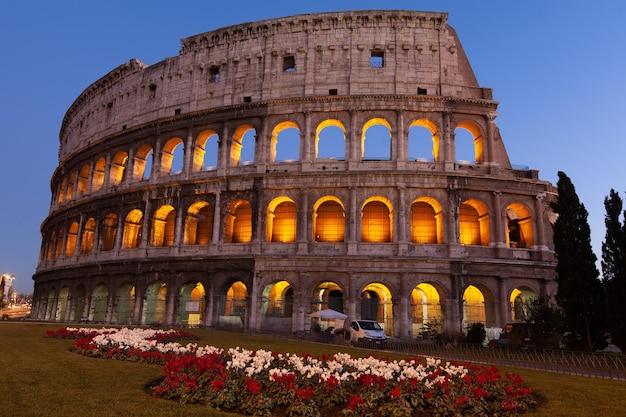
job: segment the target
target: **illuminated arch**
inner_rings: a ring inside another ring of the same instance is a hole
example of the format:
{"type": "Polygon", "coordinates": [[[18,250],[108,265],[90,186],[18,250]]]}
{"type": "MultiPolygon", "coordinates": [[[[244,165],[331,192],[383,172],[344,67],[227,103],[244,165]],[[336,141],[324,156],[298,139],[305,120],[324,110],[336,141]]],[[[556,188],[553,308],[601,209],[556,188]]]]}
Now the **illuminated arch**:
{"type": "Polygon", "coordinates": [[[135,153],[134,157],[133,168],[133,179],[136,181],[146,180],[150,177],[153,161],[153,147],[147,144],[142,144],[139,148],[135,153]]]}
{"type": "Polygon", "coordinates": [[[115,240],[118,224],[118,216],[113,213],[106,214],[102,223],[102,229],[100,239],[100,244],[101,250],[106,251],[112,250],[115,244],[115,240]]]}
{"type": "Polygon", "coordinates": [[[136,248],[140,246],[143,224],[143,212],[138,209],[132,209],[127,215],[124,222],[123,232],[122,239],[122,248],[136,248]]]}
{"type": "Polygon", "coordinates": [[[143,314],[141,324],[146,325],[162,325],[165,323],[166,315],[166,304],[167,292],[168,290],[166,284],[160,280],[156,280],[149,285],[146,291],[144,302],[143,314]]]}
{"type": "Polygon", "coordinates": [[[99,191],[102,187],[104,183],[105,173],[106,161],[104,157],[99,157],[94,165],[94,169],[92,179],[92,192],[99,191]]]}
{"type": "Polygon", "coordinates": [[[152,233],[151,246],[170,246],[174,245],[175,223],[176,210],[170,205],[163,205],[156,210],[153,217],[152,226],[152,233]]]}
{"type": "Polygon", "coordinates": [[[127,325],[132,323],[135,305],[135,288],[130,282],[124,282],[117,288],[116,296],[115,323],[119,325],[127,325]]]}
{"type": "MultiPolygon", "coordinates": [[[[484,139],[483,134],[481,130],[475,123],[468,121],[464,121],[459,123],[458,122],[456,129],[463,129],[470,133],[473,140],[474,156],[472,163],[480,164],[484,163],[484,139]]],[[[455,159],[459,160],[458,155],[458,151],[455,159]]],[[[455,139],[455,145],[457,143],[455,139]]]]}
{"type": "Polygon", "coordinates": [[[80,197],[88,193],[88,186],[90,171],[90,165],[84,164],[81,168],[79,172],[77,183],[77,197],[80,197]]]}
{"type": "Polygon", "coordinates": [[[54,253],[54,258],[60,258],[63,252],[63,245],[65,237],[65,227],[61,227],[58,232],[58,233],[56,237],[54,253]]]}
{"type": "Polygon", "coordinates": [[[252,207],[249,201],[241,199],[235,199],[228,204],[224,219],[224,241],[227,243],[246,243],[252,241],[252,207]]]}
{"type": "Polygon", "coordinates": [[[220,326],[229,327],[242,328],[247,314],[247,303],[248,291],[246,285],[241,281],[237,281],[223,287],[222,291],[220,293],[220,300],[218,308],[219,322],[220,326]]]}
{"type": "Polygon", "coordinates": [[[85,223],[82,234],[81,243],[81,253],[85,254],[89,253],[93,250],[95,235],[95,231],[96,223],[93,217],[89,217],[85,223]]]}
{"type": "Polygon", "coordinates": [[[375,196],[367,199],[363,204],[361,210],[361,238],[362,242],[393,242],[393,215],[392,204],[387,198],[380,196],[375,196]]]}
{"type": "Polygon", "coordinates": [[[184,244],[191,245],[205,245],[210,243],[212,235],[214,213],[212,207],[209,203],[202,201],[193,204],[189,207],[185,221],[184,244]]]}
{"type": "Polygon", "coordinates": [[[295,242],[297,221],[296,206],[294,202],[290,197],[282,196],[272,200],[268,206],[266,218],[266,240],[270,242],[295,242]]]}
{"type": "Polygon", "coordinates": [[[512,289],[509,299],[510,311],[510,321],[524,321],[528,319],[528,308],[533,301],[537,299],[537,293],[533,289],[523,286],[512,289]]]}
{"type": "Polygon", "coordinates": [[[515,202],[508,205],[506,209],[506,221],[505,219],[506,240],[507,246],[513,248],[532,248],[534,244],[533,221],[531,213],[527,206],[519,202],[515,202]]]}
{"type": "Polygon", "coordinates": [[[422,334],[428,337],[433,335],[423,333],[430,331],[442,331],[443,319],[441,297],[442,292],[432,284],[428,283],[420,283],[411,291],[411,305],[413,329],[413,335],[422,334]]]}
{"type": "Polygon", "coordinates": [[[495,304],[492,292],[486,287],[482,285],[468,285],[463,294],[463,329],[474,323],[481,323],[487,327],[491,327],[495,326],[495,304]]]}
{"type": "Polygon", "coordinates": [[[112,160],[109,172],[110,180],[110,186],[116,186],[121,184],[124,179],[126,174],[126,170],[128,159],[128,154],[124,151],[120,151],[115,154],[112,160]]]}
{"type": "Polygon", "coordinates": [[[326,119],[317,126],[315,134],[315,148],[314,150],[316,159],[321,158],[330,158],[338,160],[345,160],[345,149],[346,145],[345,141],[346,137],[346,130],[344,126],[339,120],[333,119],[326,119]]]}
{"type": "Polygon", "coordinates": [[[272,131],[270,141],[270,162],[290,161],[299,160],[300,158],[300,141],[301,139],[299,126],[294,121],[285,121],[276,125],[272,131]]]}
{"type": "Polygon", "coordinates": [[[421,244],[439,244],[443,243],[443,211],[441,206],[438,201],[430,197],[420,197],[413,201],[411,207],[410,222],[411,234],[410,238],[411,242],[421,244]]]}
{"type": "Polygon", "coordinates": [[[192,172],[199,172],[205,170],[213,170],[217,168],[218,162],[218,153],[219,135],[213,130],[206,130],[197,135],[192,164],[192,172]]]}
{"type": "Polygon", "coordinates": [[[178,137],[170,138],[162,147],[161,152],[161,168],[160,172],[168,174],[177,174],[183,171],[184,165],[184,141],[178,137]]]}
{"type": "Polygon", "coordinates": [[[204,315],[205,305],[205,290],[203,284],[194,280],[193,282],[187,282],[181,287],[179,297],[179,309],[177,322],[190,327],[197,327],[202,324],[204,315]]]}
{"type": "Polygon", "coordinates": [[[490,222],[488,208],[482,201],[471,199],[462,203],[459,209],[459,243],[466,245],[479,245],[486,246],[490,245],[490,222]]]}
{"type": "Polygon", "coordinates": [[[254,127],[248,124],[245,124],[240,126],[234,131],[231,143],[230,156],[230,166],[237,166],[254,160],[254,151],[255,145],[254,141],[251,143],[250,137],[254,138],[256,134],[254,127]],[[244,137],[245,135],[246,156],[252,154],[252,159],[246,158],[246,160],[242,160],[242,151],[244,147],[244,137]],[[253,149],[246,149],[250,147],[253,149]]]}
{"type": "Polygon", "coordinates": [[[430,120],[426,119],[416,119],[409,126],[408,142],[409,144],[409,159],[414,160],[430,160],[431,157],[434,162],[440,162],[440,139],[438,126],[430,120]],[[426,130],[430,137],[428,138],[421,134],[421,130],[426,130]],[[431,144],[421,143],[429,139],[431,140],[431,144]],[[430,152],[425,151],[430,147],[430,152]]]}
{"type": "Polygon", "coordinates": [[[266,286],[263,291],[261,314],[265,317],[274,317],[291,318],[293,313],[293,304],[294,298],[293,289],[291,285],[288,281],[282,280],[266,286]]]}
{"type": "Polygon", "coordinates": [[[57,201],[59,205],[65,201],[66,190],[67,188],[67,182],[68,182],[67,178],[63,178],[60,185],[58,189],[58,199],[57,201]]]}
{"type": "Polygon", "coordinates": [[[67,185],[65,201],[71,201],[74,197],[73,193],[74,189],[74,185],[76,181],[76,176],[77,176],[76,172],[72,172],[69,176],[68,182],[67,185]]]}
{"type": "Polygon", "coordinates": [[[378,322],[384,329],[387,335],[393,335],[393,317],[392,296],[390,291],[387,286],[381,283],[370,283],[362,290],[361,295],[360,318],[364,320],[373,320],[378,322]]]}
{"type": "Polygon", "coordinates": [[[344,313],[343,300],[343,288],[335,282],[331,281],[323,281],[314,290],[311,302],[312,312],[330,309],[344,313]]]}
{"type": "Polygon", "coordinates": [[[317,201],[313,207],[313,232],[314,240],[318,242],[343,242],[345,238],[345,209],[341,201],[337,198],[333,196],[325,196],[317,201]]]}
{"type": "Polygon", "coordinates": [[[70,225],[67,236],[65,252],[65,255],[69,257],[75,254],[78,234],[78,222],[74,221],[70,225]]]}
{"type": "Polygon", "coordinates": [[[363,125],[361,141],[361,155],[363,159],[376,159],[389,160],[391,157],[391,126],[384,118],[372,118],[363,125]],[[377,154],[372,150],[375,149],[380,152],[386,148],[386,154],[377,154]],[[369,139],[366,147],[366,138],[369,139]]]}

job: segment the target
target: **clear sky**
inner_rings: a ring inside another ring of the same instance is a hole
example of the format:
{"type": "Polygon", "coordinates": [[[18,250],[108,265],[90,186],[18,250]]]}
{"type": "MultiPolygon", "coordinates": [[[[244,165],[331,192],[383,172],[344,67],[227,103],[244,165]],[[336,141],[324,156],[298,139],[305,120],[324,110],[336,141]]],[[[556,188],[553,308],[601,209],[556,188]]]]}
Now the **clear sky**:
{"type": "Polygon", "coordinates": [[[66,110],[84,89],[119,65],[134,57],[150,65],[179,54],[180,39],[229,25],[269,18],[328,11],[378,9],[418,10],[448,12],[450,25],[455,28],[481,86],[493,88],[495,100],[500,102],[496,120],[512,163],[539,170],[540,178],[556,184],[558,171],[563,171],[572,179],[579,197],[589,212],[593,248],[599,259],[605,232],[603,201],[613,187],[623,198],[626,191],[624,163],[626,156],[626,136],[623,123],[626,111],[626,0],[583,1],[577,0],[485,0],[287,1],[210,1],[110,0],[97,2],[85,0],[0,1],[0,125],[2,162],[0,169],[0,271],[15,275],[14,288],[21,293],[31,292],[41,244],[40,225],[48,213],[51,198],[50,178],[58,163],[59,129],[66,110]]]}

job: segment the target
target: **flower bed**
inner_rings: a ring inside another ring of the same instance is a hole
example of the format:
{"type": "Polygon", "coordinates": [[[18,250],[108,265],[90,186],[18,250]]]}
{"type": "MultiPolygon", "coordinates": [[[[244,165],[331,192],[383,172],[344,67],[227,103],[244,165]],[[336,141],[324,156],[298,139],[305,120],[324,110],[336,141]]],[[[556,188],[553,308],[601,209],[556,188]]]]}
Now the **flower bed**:
{"type": "Polygon", "coordinates": [[[221,410],[256,416],[284,415],[289,416],[409,416],[414,415],[437,416],[514,416],[526,412],[536,404],[531,394],[532,390],[524,386],[520,376],[512,374],[500,375],[497,368],[450,362],[445,363],[433,358],[390,361],[375,357],[355,358],[341,352],[329,357],[315,358],[308,355],[283,354],[262,350],[253,351],[237,348],[225,350],[210,346],[201,347],[194,343],[180,344],[182,340],[195,338],[192,334],[173,330],[132,329],[67,329],[47,332],[50,337],[76,338],[74,351],[89,356],[164,364],[165,378],[152,388],[155,396],[190,403],[201,403],[221,410]]]}

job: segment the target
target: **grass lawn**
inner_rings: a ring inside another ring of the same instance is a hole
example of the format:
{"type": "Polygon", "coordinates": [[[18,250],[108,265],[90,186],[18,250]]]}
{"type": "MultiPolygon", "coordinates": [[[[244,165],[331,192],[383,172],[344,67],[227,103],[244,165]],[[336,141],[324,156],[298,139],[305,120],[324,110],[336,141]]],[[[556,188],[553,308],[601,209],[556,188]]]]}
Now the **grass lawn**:
{"type": "MultiPolygon", "coordinates": [[[[46,330],[59,328],[63,325],[22,322],[0,322],[0,416],[79,416],[83,417],[132,416],[175,416],[234,417],[229,413],[221,413],[203,406],[182,404],[154,398],[144,392],[144,387],[150,382],[163,377],[161,366],[84,357],[68,351],[75,341],[47,338],[46,330]]],[[[526,385],[532,387],[539,398],[541,404],[538,410],[526,415],[533,416],[626,416],[626,382],[594,379],[513,368],[499,367],[501,373],[514,372],[522,375],[526,385]]],[[[320,344],[218,331],[195,329],[191,331],[202,339],[197,344],[224,347],[242,347],[300,354],[306,352],[313,355],[332,354],[339,350],[348,352],[355,356],[363,356],[373,352],[326,344],[320,344]]],[[[393,359],[399,359],[404,355],[388,355],[393,359]]]]}

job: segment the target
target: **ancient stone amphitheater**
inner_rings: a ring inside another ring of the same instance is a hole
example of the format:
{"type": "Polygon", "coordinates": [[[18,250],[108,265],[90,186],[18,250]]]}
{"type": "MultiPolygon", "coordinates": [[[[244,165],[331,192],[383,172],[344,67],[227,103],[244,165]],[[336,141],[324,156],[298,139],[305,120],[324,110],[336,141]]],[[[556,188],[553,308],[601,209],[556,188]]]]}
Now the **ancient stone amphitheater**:
{"type": "Polygon", "coordinates": [[[86,88],[66,112],[60,132],[59,164],[51,179],[52,200],[49,214],[41,226],[42,244],[35,282],[33,317],[49,321],[88,321],[115,324],[227,327],[250,331],[309,332],[312,312],[328,308],[344,312],[348,317],[377,320],[391,337],[419,337],[428,326],[458,331],[478,321],[490,329],[525,317],[525,301],[555,292],[555,266],[549,205],[556,191],[533,170],[512,166],[495,122],[497,106],[490,89],[479,86],[455,30],[447,24],[447,13],[408,11],[351,11],[291,16],[226,27],[183,39],[179,54],[150,66],[133,58],[86,88]]]}

